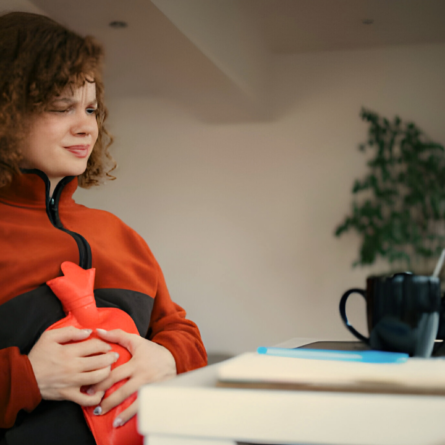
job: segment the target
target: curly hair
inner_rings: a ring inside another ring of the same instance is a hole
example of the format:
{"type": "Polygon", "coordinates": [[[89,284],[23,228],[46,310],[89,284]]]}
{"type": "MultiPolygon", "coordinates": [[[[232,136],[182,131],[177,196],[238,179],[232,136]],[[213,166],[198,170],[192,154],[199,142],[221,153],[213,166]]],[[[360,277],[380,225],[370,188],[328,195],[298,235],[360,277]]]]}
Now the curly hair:
{"type": "Polygon", "coordinates": [[[0,16],[0,187],[8,185],[15,174],[20,174],[19,166],[23,157],[19,149],[20,144],[27,132],[27,119],[30,115],[43,112],[52,100],[67,87],[74,89],[93,79],[96,85],[97,107],[98,138],[88,162],[86,170],[79,178],[79,186],[86,188],[99,184],[105,179],[115,179],[110,173],[116,165],[108,150],[113,140],[104,125],[108,113],[104,103],[104,90],[102,74],[103,47],[90,36],[82,37],[47,17],[31,13],[13,12],[0,16]]]}

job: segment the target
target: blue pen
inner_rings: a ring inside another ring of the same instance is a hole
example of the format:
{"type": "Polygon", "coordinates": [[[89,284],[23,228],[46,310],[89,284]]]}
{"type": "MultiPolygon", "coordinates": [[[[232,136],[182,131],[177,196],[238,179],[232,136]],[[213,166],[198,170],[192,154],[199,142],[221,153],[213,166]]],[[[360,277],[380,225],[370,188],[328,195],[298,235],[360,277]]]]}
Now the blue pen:
{"type": "Polygon", "coordinates": [[[345,361],[371,363],[405,363],[410,355],[403,353],[399,353],[379,351],[370,350],[368,351],[349,351],[329,350],[307,349],[293,349],[273,347],[260,347],[256,350],[259,354],[263,354],[275,356],[307,359],[324,360],[345,361]]]}

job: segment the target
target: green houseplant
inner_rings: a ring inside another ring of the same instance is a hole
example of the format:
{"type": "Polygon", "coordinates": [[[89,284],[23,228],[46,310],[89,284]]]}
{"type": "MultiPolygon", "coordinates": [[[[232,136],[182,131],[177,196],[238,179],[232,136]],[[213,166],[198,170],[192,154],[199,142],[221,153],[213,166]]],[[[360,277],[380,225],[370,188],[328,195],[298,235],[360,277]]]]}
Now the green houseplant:
{"type": "Polygon", "coordinates": [[[431,267],[430,263],[436,260],[445,245],[445,150],[441,144],[430,141],[415,124],[403,122],[398,116],[391,121],[363,108],[361,118],[369,124],[368,141],[358,147],[367,157],[368,172],[363,179],[355,181],[352,190],[353,198],[351,212],[336,229],[335,234],[338,237],[351,230],[358,232],[361,239],[359,256],[353,265],[372,265],[379,257],[387,260],[393,268],[407,268],[418,272],[431,267]]]}

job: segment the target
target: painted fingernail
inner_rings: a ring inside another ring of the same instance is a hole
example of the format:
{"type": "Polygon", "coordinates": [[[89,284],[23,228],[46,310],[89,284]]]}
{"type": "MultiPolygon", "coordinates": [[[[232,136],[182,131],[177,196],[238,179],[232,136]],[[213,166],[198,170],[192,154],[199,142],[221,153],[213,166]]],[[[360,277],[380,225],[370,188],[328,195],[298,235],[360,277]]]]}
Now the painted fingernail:
{"type": "Polygon", "coordinates": [[[96,331],[102,334],[106,334],[107,332],[106,330],[99,328],[97,328],[96,331]]]}
{"type": "Polygon", "coordinates": [[[93,395],[95,394],[95,390],[94,389],[90,387],[87,391],[86,391],[88,395],[93,395]]]}
{"type": "Polygon", "coordinates": [[[117,428],[123,425],[124,424],[123,420],[119,417],[115,418],[115,419],[113,423],[113,427],[116,428],[117,428]]]}
{"type": "Polygon", "coordinates": [[[100,415],[102,412],[102,408],[99,406],[98,406],[94,409],[93,414],[96,415],[100,415]]]}
{"type": "Polygon", "coordinates": [[[115,352],[114,351],[115,359],[115,363],[119,358],[119,353],[115,352]]]}

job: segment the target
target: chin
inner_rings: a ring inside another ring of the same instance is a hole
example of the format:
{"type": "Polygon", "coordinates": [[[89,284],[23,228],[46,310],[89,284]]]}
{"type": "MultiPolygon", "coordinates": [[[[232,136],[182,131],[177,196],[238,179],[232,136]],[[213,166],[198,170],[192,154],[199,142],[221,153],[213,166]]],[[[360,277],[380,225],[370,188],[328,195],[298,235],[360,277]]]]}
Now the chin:
{"type": "Polygon", "coordinates": [[[72,164],[68,166],[64,169],[61,169],[61,172],[64,172],[64,174],[60,176],[79,176],[83,174],[86,170],[87,166],[87,160],[82,160],[82,162],[75,163],[78,165],[72,165],[72,164]]]}

